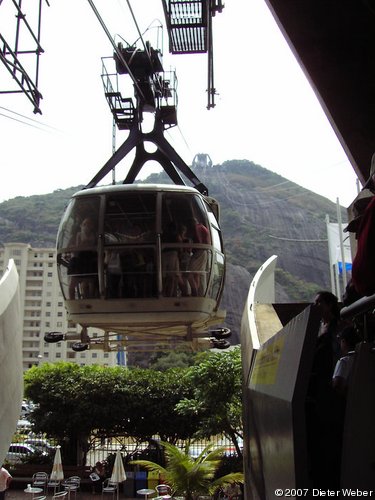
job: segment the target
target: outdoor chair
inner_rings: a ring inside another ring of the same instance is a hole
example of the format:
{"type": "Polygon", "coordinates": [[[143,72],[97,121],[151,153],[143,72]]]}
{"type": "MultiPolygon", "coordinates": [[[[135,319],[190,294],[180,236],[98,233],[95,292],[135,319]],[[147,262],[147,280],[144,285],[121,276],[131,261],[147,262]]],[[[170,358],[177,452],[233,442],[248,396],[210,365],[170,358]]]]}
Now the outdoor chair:
{"type": "Polygon", "coordinates": [[[42,488],[44,493],[46,493],[46,489],[48,480],[48,474],[45,472],[38,472],[32,475],[32,486],[38,488],[42,488]]]}
{"type": "Polygon", "coordinates": [[[66,496],[68,493],[68,491],[61,491],[59,492],[54,495],[53,494],[52,500],[57,500],[61,499],[61,498],[66,496]]]}
{"type": "Polygon", "coordinates": [[[171,489],[169,485],[165,484],[160,484],[155,487],[156,493],[157,491],[158,498],[162,498],[166,500],[168,500],[172,498],[171,495],[171,489]]]}
{"type": "Polygon", "coordinates": [[[70,476],[62,485],[65,491],[69,493],[69,497],[70,499],[70,492],[74,492],[76,499],[77,492],[79,489],[81,480],[79,476],[70,476]]]}
{"type": "Polygon", "coordinates": [[[106,479],[103,483],[102,488],[102,498],[105,493],[109,493],[112,494],[112,498],[114,498],[117,491],[117,483],[112,482],[110,479],[106,479]]]}
{"type": "Polygon", "coordinates": [[[58,491],[60,487],[60,481],[58,480],[53,479],[49,479],[49,480],[47,483],[47,494],[49,489],[53,489],[53,495],[55,495],[58,491]]]}
{"type": "Polygon", "coordinates": [[[33,497],[33,500],[46,500],[47,497],[45,496],[41,496],[37,497],[33,497]]]}

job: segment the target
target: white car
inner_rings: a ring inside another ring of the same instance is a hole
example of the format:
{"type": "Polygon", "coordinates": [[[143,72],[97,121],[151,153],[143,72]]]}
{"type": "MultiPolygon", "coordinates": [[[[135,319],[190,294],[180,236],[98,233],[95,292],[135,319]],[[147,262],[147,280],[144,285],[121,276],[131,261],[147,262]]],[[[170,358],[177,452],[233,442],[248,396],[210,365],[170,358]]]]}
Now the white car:
{"type": "Polygon", "coordinates": [[[17,429],[20,431],[30,431],[31,427],[31,423],[27,420],[23,419],[19,419],[17,423],[17,429]]]}
{"type": "Polygon", "coordinates": [[[36,448],[31,445],[18,443],[12,443],[9,448],[8,452],[5,457],[6,461],[12,464],[21,463],[25,459],[31,455],[40,453],[36,448]]]}
{"type": "Polygon", "coordinates": [[[43,451],[49,453],[55,452],[55,448],[50,444],[48,440],[44,439],[32,438],[28,438],[23,442],[27,445],[30,445],[38,450],[43,451]]]}
{"type": "Polygon", "coordinates": [[[20,418],[22,419],[26,419],[30,412],[30,407],[24,402],[23,402],[21,407],[21,411],[20,418]]]}

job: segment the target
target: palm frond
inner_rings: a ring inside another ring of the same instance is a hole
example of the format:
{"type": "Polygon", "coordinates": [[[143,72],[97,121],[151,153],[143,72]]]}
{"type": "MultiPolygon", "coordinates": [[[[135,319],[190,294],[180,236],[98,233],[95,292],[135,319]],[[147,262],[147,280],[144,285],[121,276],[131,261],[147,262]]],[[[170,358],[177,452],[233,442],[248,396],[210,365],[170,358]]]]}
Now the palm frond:
{"type": "Polygon", "coordinates": [[[220,487],[234,482],[243,483],[243,473],[233,473],[214,480],[215,474],[219,467],[223,457],[225,447],[220,447],[212,451],[212,444],[207,445],[197,458],[195,459],[189,455],[189,448],[181,449],[179,447],[166,442],[161,442],[165,450],[166,466],[163,467],[156,463],[145,460],[134,460],[129,463],[139,465],[150,471],[162,473],[166,483],[170,484],[174,494],[183,495],[189,500],[195,497],[216,491],[220,487]]]}
{"type": "Polygon", "coordinates": [[[152,472],[158,472],[162,474],[166,474],[167,470],[163,467],[157,463],[145,460],[133,460],[128,462],[131,464],[138,465],[139,465],[152,472]]]}
{"type": "Polygon", "coordinates": [[[217,489],[221,487],[231,485],[229,484],[236,483],[243,484],[244,482],[244,476],[242,472],[236,472],[234,473],[230,473],[217,479],[210,484],[210,493],[213,494],[217,489]]]}

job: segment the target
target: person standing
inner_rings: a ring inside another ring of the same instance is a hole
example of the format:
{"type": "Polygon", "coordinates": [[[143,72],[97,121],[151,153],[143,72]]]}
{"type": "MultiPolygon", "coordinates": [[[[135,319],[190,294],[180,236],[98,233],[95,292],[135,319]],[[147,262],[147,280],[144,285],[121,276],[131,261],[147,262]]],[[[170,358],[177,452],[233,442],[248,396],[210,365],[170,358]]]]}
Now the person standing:
{"type": "MultiPolygon", "coordinates": [[[[203,248],[193,248],[193,254],[190,261],[190,268],[191,272],[189,275],[189,282],[192,296],[205,296],[207,285],[207,274],[208,250],[203,248]]],[[[209,229],[202,223],[195,218],[193,218],[192,225],[192,229],[193,243],[209,245],[211,244],[211,239],[209,229]]]]}
{"type": "Polygon", "coordinates": [[[342,357],[337,361],[333,375],[332,382],[333,389],[337,391],[342,395],[346,395],[347,390],[354,360],[354,352],[357,344],[361,340],[354,326],[352,325],[343,329],[338,335],[342,357]]]}
{"type": "Polygon", "coordinates": [[[0,500],[1,500],[5,499],[5,495],[6,491],[9,487],[12,477],[8,471],[2,466],[1,465],[0,472],[0,500]]]}
{"type": "Polygon", "coordinates": [[[340,356],[340,347],[337,336],[341,328],[340,319],[340,309],[337,296],[328,291],[323,290],[317,293],[313,303],[321,318],[319,330],[317,334],[316,343],[307,395],[306,408],[307,444],[309,460],[309,473],[314,488],[329,489],[338,489],[340,482],[340,470],[341,450],[342,422],[341,399],[332,387],[332,377],[336,363],[340,356]]]}

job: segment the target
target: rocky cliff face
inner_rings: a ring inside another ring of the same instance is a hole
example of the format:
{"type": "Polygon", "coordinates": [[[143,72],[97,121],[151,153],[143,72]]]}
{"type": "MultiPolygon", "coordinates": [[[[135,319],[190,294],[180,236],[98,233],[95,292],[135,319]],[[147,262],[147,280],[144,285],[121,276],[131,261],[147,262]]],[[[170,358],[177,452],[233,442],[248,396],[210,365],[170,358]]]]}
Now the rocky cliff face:
{"type": "MultiPolygon", "coordinates": [[[[330,283],[328,249],[325,217],[328,215],[333,223],[336,219],[336,207],[334,203],[250,162],[244,161],[228,161],[222,165],[204,169],[196,172],[198,176],[210,189],[210,194],[221,203],[221,222],[228,262],[226,285],[221,307],[227,310],[226,324],[233,332],[232,343],[238,340],[241,318],[250,283],[258,268],[272,255],[278,255],[276,278],[276,302],[287,302],[312,301],[317,289],[330,289],[330,283]]],[[[345,220],[346,215],[344,210],[341,217],[345,220]]]]}

